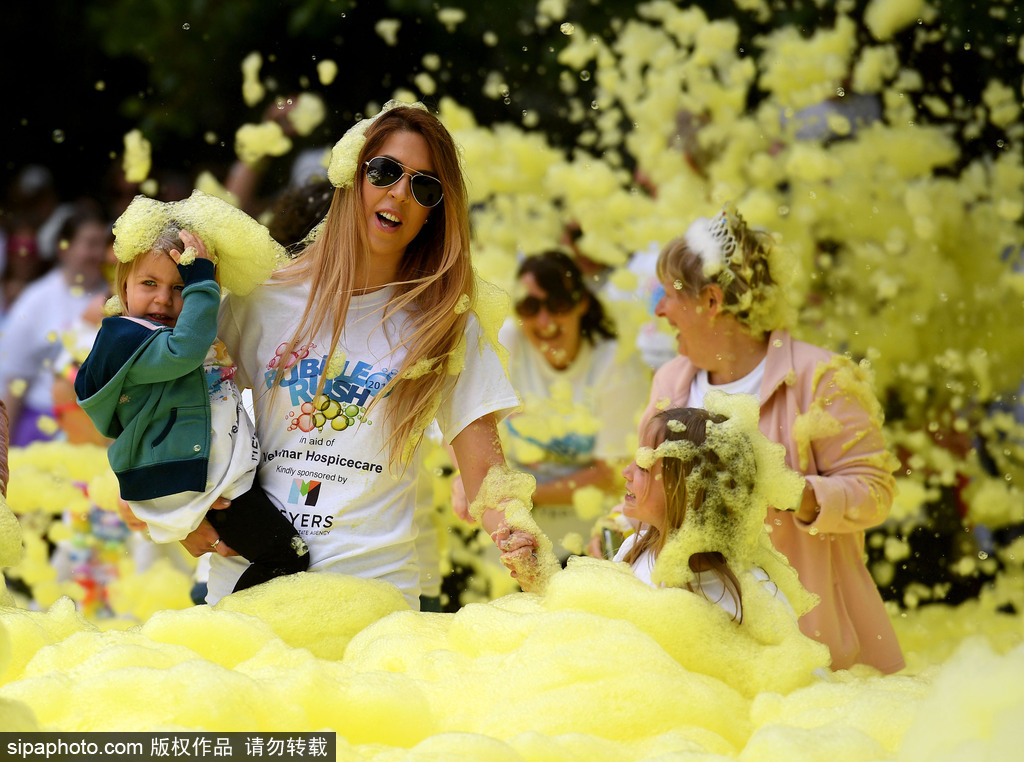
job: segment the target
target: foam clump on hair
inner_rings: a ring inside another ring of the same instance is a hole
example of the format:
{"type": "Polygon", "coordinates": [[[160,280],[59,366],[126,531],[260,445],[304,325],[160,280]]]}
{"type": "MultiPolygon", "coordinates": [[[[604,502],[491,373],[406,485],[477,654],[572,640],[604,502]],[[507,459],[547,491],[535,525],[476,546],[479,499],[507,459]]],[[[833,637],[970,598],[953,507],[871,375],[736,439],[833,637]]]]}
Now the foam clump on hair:
{"type": "Polygon", "coordinates": [[[366,141],[365,134],[368,128],[378,117],[396,107],[409,107],[427,111],[427,107],[420,102],[410,103],[397,100],[389,100],[376,115],[358,121],[339,139],[332,150],[328,170],[328,179],[335,187],[342,188],[352,187],[358,170],[358,158],[366,141]]]}
{"type": "Polygon", "coordinates": [[[216,263],[222,287],[236,294],[245,295],[264,282],[285,259],[285,249],[271,237],[267,228],[243,212],[221,199],[196,190],[186,199],[174,202],[162,202],[138,195],[114,224],[114,255],[122,262],[129,262],[150,249],[162,232],[173,223],[201,238],[212,260],[216,263]]]}
{"type": "MultiPolygon", "coordinates": [[[[784,510],[794,509],[799,505],[805,484],[804,478],[786,466],[784,447],[767,439],[759,430],[759,402],[752,396],[711,391],[705,398],[704,406],[710,413],[726,416],[720,424],[708,420],[704,444],[698,446],[686,441],[665,441],[645,455],[645,461],[674,456],[693,463],[693,471],[686,477],[687,509],[682,527],[670,535],[655,565],[651,580],[673,587],[682,587],[696,578],[688,561],[694,553],[720,552],[737,574],[756,566],[763,568],[788,598],[799,615],[810,609],[817,599],[803,589],[785,558],[773,549],[764,521],[769,507],[784,510]],[[704,493],[703,504],[697,508],[692,504],[692,495],[704,493]]],[[[643,467],[638,452],[637,463],[643,467]]]]}

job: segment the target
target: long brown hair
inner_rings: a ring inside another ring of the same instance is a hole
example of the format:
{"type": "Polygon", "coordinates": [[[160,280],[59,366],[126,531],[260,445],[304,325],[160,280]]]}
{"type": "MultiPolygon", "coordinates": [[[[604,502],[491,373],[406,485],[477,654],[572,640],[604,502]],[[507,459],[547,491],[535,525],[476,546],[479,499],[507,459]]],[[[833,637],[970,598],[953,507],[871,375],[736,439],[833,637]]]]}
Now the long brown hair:
{"type": "MultiPolygon", "coordinates": [[[[689,457],[661,457],[661,487],[665,492],[665,532],[650,525],[622,560],[632,564],[648,549],[656,556],[661,552],[671,534],[679,530],[690,513],[692,524],[701,525],[700,514],[729,510],[718,490],[708,491],[708,485],[716,481],[713,476],[730,469],[714,450],[703,446],[707,438],[707,424],[725,422],[727,417],[697,408],[675,408],[660,412],[649,421],[646,430],[652,449],[667,441],[687,442],[694,447],[683,450],[689,457]]],[[[710,570],[722,580],[727,594],[735,600],[738,621],[742,621],[742,595],[739,581],[721,551],[707,550],[692,554],[689,559],[690,569],[696,572],[710,570]]],[[[688,583],[687,589],[703,595],[703,590],[688,583]]]]}
{"type": "MultiPolygon", "coordinates": [[[[475,298],[474,276],[470,260],[470,236],[467,194],[457,147],[448,131],[438,119],[423,109],[399,106],[380,115],[366,129],[365,142],[358,156],[356,181],[349,187],[336,189],[319,236],[293,262],[278,273],[280,282],[309,284],[309,294],[303,314],[288,345],[288,353],[329,325],[332,338],[326,356],[333,355],[344,329],[351,298],[364,287],[357,274],[369,272],[370,252],[363,216],[363,186],[359,175],[366,160],[376,155],[391,134],[404,131],[417,133],[426,140],[434,170],[443,187],[443,201],[404,252],[397,275],[395,298],[384,308],[381,320],[405,307],[418,311],[411,335],[400,337],[408,352],[400,370],[370,403],[371,410],[383,397],[391,395],[384,423],[389,428],[389,463],[406,465],[423,431],[436,414],[445,382],[453,368],[452,357],[464,335],[468,318],[465,309],[457,309],[465,296],[475,298]],[[430,372],[409,373],[424,360],[431,362],[430,372]]],[[[274,383],[280,385],[285,369],[279,366],[274,383]]],[[[322,392],[326,376],[322,374],[318,393],[322,392]]]]}

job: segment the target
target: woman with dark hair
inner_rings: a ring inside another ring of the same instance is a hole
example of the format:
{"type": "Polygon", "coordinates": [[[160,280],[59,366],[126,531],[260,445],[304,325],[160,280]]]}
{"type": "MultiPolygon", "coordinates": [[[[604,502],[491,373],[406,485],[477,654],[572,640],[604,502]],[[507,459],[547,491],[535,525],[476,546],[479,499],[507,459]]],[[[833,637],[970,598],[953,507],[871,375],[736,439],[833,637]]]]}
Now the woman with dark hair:
{"type": "Polygon", "coordinates": [[[595,487],[611,495],[618,489],[618,469],[630,459],[636,416],[644,407],[649,379],[647,368],[617,342],[614,327],[597,297],[586,287],[581,271],[571,257],[557,250],[525,258],[518,269],[514,319],[507,322],[501,333],[501,343],[509,349],[509,375],[524,404],[521,412],[504,420],[500,430],[510,464],[537,477],[537,488],[533,498],[537,521],[556,544],[568,531],[589,534],[591,521],[578,517],[573,507],[574,492],[583,487],[595,487]]]}

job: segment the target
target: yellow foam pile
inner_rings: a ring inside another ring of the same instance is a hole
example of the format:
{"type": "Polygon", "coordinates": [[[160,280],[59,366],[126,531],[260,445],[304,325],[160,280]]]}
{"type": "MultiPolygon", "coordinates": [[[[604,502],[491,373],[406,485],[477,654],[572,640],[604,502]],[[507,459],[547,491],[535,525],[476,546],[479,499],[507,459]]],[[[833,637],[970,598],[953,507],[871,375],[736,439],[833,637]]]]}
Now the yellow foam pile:
{"type": "MultiPolygon", "coordinates": [[[[1010,759],[1024,738],[1017,718],[1024,705],[1022,628],[1016,616],[1015,638],[974,636],[959,644],[945,663],[918,673],[883,677],[869,669],[818,676],[822,652],[794,629],[767,645],[711,604],[680,589],[650,589],[622,567],[593,560],[574,563],[552,578],[544,595],[518,594],[444,615],[409,611],[398,591],[385,584],[332,574],[299,574],[224,599],[218,606],[156,612],[142,626],[100,631],[63,598],[43,613],[0,607],[0,730],[126,731],[131,730],[336,730],[341,759],[395,759],[411,747],[417,760],[432,753],[484,760],[602,759],[627,760],[690,752],[700,759],[885,759],[944,759],[942,753],[956,748],[974,758],[1010,759]]],[[[974,611],[990,620],[1003,615],[974,611]]]]}

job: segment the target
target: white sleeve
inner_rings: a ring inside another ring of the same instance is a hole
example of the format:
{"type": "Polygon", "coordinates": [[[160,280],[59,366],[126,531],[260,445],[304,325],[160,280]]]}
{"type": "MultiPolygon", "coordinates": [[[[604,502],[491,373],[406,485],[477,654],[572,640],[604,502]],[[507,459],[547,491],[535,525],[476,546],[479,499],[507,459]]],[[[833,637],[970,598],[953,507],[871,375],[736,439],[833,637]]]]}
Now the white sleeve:
{"type": "Polygon", "coordinates": [[[243,349],[241,345],[242,338],[236,317],[237,300],[241,298],[228,293],[222,300],[218,316],[218,338],[224,344],[228,354],[237,367],[235,381],[239,389],[252,388],[252,381],[243,364],[240,360],[243,356],[243,349]]]}
{"type": "Polygon", "coordinates": [[[465,363],[462,372],[447,386],[437,414],[437,421],[446,441],[451,442],[470,423],[490,413],[494,413],[499,421],[519,406],[519,401],[506,372],[493,346],[484,336],[475,315],[470,313],[465,336],[465,363]]]}
{"type": "Polygon", "coordinates": [[[616,362],[617,342],[611,342],[602,356],[604,366],[599,373],[600,382],[594,393],[595,406],[594,411],[601,421],[594,448],[594,457],[603,460],[630,459],[632,455],[628,443],[636,433],[639,416],[647,406],[651,385],[651,378],[646,366],[636,354],[631,352],[625,362],[616,362]]]}

